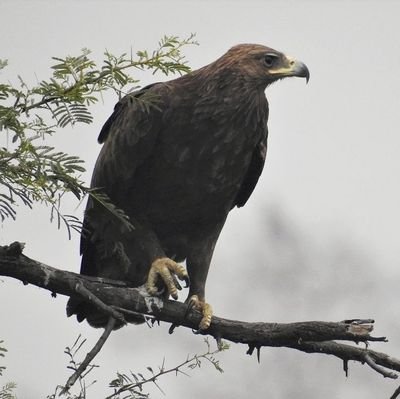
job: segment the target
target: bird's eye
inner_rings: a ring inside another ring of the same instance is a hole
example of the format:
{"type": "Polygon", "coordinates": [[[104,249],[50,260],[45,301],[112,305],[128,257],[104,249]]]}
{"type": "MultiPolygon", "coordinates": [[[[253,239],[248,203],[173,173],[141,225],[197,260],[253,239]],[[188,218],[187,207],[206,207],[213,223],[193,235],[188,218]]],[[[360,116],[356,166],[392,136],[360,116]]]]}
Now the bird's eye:
{"type": "Polygon", "coordinates": [[[272,67],[276,61],[277,57],[276,55],[272,54],[266,54],[264,58],[264,62],[267,67],[272,67]]]}

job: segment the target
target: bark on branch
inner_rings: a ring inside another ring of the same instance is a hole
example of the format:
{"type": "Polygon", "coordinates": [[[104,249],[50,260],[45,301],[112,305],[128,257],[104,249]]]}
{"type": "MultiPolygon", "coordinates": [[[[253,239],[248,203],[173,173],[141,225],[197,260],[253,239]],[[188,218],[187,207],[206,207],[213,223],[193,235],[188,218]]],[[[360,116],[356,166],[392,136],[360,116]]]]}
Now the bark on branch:
{"type": "MultiPolygon", "coordinates": [[[[374,321],[370,319],[359,319],[336,322],[327,322],[315,321],[286,323],[246,322],[231,320],[213,316],[210,328],[198,333],[213,336],[219,343],[222,338],[237,343],[247,344],[249,348],[246,353],[250,354],[264,346],[293,348],[308,353],[316,353],[332,355],[342,360],[346,374],[348,361],[352,360],[369,366],[374,370],[386,377],[397,378],[395,371],[400,372],[400,361],[385,354],[362,347],[341,343],[334,341],[347,341],[355,343],[376,341],[387,342],[386,338],[370,336],[374,321]]],[[[124,282],[90,277],[57,269],[22,255],[23,245],[15,242],[9,246],[0,247],[0,275],[21,280],[25,284],[32,284],[58,294],[69,296],[77,296],[91,302],[115,319],[123,319],[124,314],[128,315],[133,312],[143,314],[161,321],[183,326],[196,330],[202,317],[197,311],[188,311],[187,305],[176,301],[162,301],[160,298],[149,296],[144,289],[127,287],[124,282]]]]}

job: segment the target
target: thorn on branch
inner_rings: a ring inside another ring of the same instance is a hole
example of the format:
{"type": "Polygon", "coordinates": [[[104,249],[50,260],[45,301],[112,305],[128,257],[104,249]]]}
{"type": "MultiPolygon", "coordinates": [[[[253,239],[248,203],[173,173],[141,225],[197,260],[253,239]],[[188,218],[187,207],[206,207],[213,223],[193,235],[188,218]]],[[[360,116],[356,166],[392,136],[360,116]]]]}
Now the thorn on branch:
{"type": "Polygon", "coordinates": [[[248,347],[248,351],[247,349],[246,354],[248,354],[248,355],[252,356],[253,353],[256,346],[255,344],[250,344],[249,342],[248,347]]]}
{"type": "Polygon", "coordinates": [[[159,325],[160,327],[160,320],[156,318],[153,318],[151,319],[150,320],[152,328],[156,323],[158,327],[159,325]]]}
{"type": "Polygon", "coordinates": [[[257,356],[257,360],[259,364],[260,362],[260,357],[261,345],[255,344],[248,344],[248,349],[246,353],[247,354],[251,356],[253,355],[255,348],[256,350],[257,356]]]}
{"type": "Polygon", "coordinates": [[[347,359],[343,359],[343,369],[345,373],[345,376],[348,377],[348,370],[349,372],[348,365],[348,361],[347,359]]]}
{"type": "Polygon", "coordinates": [[[223,342],[220,334],[217,334],[214,336],[217,344],[217,348],[220,350],[221,350],[223,346],[223,342]]]}
{"type": "Polygon", "coordinates": [[[251,356],[253,355],[255,349],[256,349],[257,359],[258,363],[260,363],[260,356],[261,346],[263,345],[255,344],[248,344],[248,349],[246,353],[247,354],[251,356]]]}
{"type": "Polygon", "coordinates": [[[169,334],[173,334],[174,331],[177,326],[178,328],[178,324],[174,323],[173,322],[169,328],[168,332],[169,334]]]}

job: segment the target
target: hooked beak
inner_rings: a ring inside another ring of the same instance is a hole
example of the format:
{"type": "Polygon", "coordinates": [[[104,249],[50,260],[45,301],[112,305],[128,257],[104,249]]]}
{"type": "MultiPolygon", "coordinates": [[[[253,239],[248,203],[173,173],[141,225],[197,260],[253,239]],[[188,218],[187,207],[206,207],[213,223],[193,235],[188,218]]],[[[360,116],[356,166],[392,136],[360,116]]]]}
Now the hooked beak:
{"type": "Polygon", "coordinates": [[[306,79],[306,83],[308,83],[310,77],[310,73],[306,65],[302,62],[294,59],[290,57],[286,57],[286,61],[284,66],[274,70],[270,70],[269,73],[271,75],[276,76],[276,78],[292,77],[302,77],[306,79]]]}

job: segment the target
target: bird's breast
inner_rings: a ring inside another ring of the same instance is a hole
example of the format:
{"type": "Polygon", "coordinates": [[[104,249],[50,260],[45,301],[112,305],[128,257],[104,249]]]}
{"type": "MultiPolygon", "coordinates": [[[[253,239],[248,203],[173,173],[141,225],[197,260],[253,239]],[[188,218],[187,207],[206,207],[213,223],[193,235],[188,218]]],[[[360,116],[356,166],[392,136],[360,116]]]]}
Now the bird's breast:
{"type": "Polygon", "coordinates": [[[153,221],[169,220],[192,221],[196,219],[201,220],[210,217],[215,218],[219,215],[226,216],[230,209],[242,182],[249,165],[253,151],[260,138],[258,132],[250,129],[240,131],[233,127],[227,130],[225,126],[212,126],[208,125],[203,129],[189,129],[182,131],[173,131],[165,132],[157,146],[157,150],[152,158],[145,164],[137,177],[136,192],[140,192],[146,196],[139,202],[146,207],[145,211],[153,221]]]}

